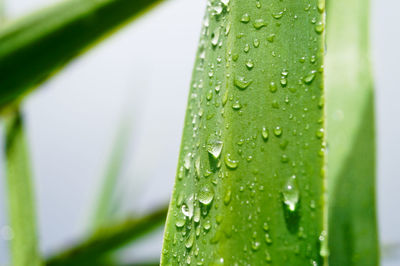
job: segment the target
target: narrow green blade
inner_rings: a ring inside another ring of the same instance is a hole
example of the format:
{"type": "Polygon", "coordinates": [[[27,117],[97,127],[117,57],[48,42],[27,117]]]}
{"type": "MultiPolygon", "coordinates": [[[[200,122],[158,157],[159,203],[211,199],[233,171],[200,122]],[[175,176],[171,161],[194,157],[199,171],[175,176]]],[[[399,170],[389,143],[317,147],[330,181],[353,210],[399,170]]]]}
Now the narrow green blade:
{"type": "Polygon", "coordinates": [[[6,141],[5,145],[6,161],[7,186],[9,210],[9,218],[13,234],[13,238],[11,244],[11,259],[14,266],[41,265],[41,261],[38,244],[36,228],[36,222],[33,190],[32,186],[30,165],[25,134],[21,114],[18,112],[5,116],[6,128],[6,141]]]}
{"type": "Polygon", "coordinates": [[[47,260],[46,265],[52,266],[67,265],[72,265],[76,266],[85,265],[97,265],[97,261],[99,263],[111,252],[140,237],[159,227],[165,220],[167,212],[167,208],[164,207],[153,212],[143,217],[135,219],[128,220],[118,224],[101,228],[90,238],[82,243],[47,260]]]}
{"type": "Polygon", "coordinates": [[[328,144],[330,148],[328,153],[329,207],[329,231],[330,265],[358,265],[363,266],[379,264],[379,248],[376,219],[375,200],[375,139],[374,94],[371,73],[369,43],[369,0],[335,0],[328,2],[327,9],[328,15],[326,71],[328,126],[328,144]]]}
{"type": "Polygon", "coordinates": [[[167,221],[161,260],[161,265],[266,265],[323,265],[327,254],[326,243],[325,161],[323,91],[324,21],[324,1],[318,0],[277,1],[267,0],[209,0],[205,17],[190,91],[176,180],[167,221]]]}
{"type": "Polygon", "coordinates": [[[75,57],[85,51],[92,45],[147,9],[153,6],[162,0],[68,0],[10,24],[0,31],[0,106],[15,100],[30,89],[41,83],[75,57]]]}
{"type": "Polygon", "coordinates": [[[114,220],[118,202],[116,199],[118,193],[117,188],[121,173],[129,141],[130,132],[131,126],[126,118],[121,121],[117,131],[116,138],[113,145],[106,171],[95,208],[95,212],[93,220],[93,229],[95,230],[100,227],[109,225],[114,220]]]}

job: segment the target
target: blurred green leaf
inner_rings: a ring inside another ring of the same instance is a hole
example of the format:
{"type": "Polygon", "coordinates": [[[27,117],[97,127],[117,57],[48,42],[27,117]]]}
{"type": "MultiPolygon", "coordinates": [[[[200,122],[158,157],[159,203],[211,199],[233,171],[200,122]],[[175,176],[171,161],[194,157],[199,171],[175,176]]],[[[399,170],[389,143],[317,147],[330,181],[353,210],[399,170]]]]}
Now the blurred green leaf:
{"type": "Polygon", "coordinates": [[[101,263],[102,259],[111,252],[147,234],[161,225],[165,222],[167,212],[167,208],[164,207],[155,211],[152,213],[140,218],[128,220],[121,223],[104,227],[96,231],[94,235],[82,243],[60,254],[48,259],[46,265],[52,266],[67,265],[81,266],[82,265],[97,265],[97,262],[101,263]]]}
{"type": "Polygon", "coordinates": [[[93,229],[108,225],[114,220],[115,213],[119,204],[117,187],[125,159],[131,131],[131,127],[126,116],[120,123],[117,132],[107,166],[106,173],[103,179],[103,182],[95,208],[95,212],[93,220],[93,229]]]}
{"type": "Polygon", "coordinates": [[[6,139],[5,143],[6,161],[7,188],[10,224],[12,229],[11,253],[12,265],[16,266],[20,266],[33,265],[31,266],[41,265],[41,258],[39,254],[39,249],[36,228],[36,223],[34,198],[32,185],[30,164],[26,140],[21,113],[17,111],[9,113],[4,117],[6,128],[6,139]]]}
{"type": "Polygon", "coordinates": [[[374,93],[370,58],[369,13],[369,0],[335,0],[327,2],[327,42],[328,52],[326,58],[326,72],[328,127],[328,143],[329,147],[328,158],[329,214],[329,231],[330,265],[354,265],[371,266],[379,264],[379,247],[376,217],[375,174],[376,170],[375,153],[375,132],[374,93]]]}
{"type": "Polygon", "coordinates": [[[72,59],[84,52],[90,47],[151,7],[162,0],[68,0],[16,21],[5,26],[0,32],[0,107],[18,98],[48,78],[72,59]]]}
{"type": "Polygon", "coordinates": [[[2,27],[5,20],[5,4],[4,0],[0,0],[0,28],[2,27]]]}

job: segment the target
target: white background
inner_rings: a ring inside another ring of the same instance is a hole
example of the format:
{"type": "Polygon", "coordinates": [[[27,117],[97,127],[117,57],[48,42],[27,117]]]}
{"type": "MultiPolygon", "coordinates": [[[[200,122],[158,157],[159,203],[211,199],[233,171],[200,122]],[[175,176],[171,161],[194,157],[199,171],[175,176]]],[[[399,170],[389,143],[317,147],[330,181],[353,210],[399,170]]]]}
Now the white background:
{"type": "MultiPolygon", "coordinates": [[[[41,248],[45,255],[58,250],[83,235],[88,227],[96,195],[119,122],[125,113],[129,113],[133,131],[129,148],[129,158],[123,170],[124,184],[124,212],[139,212],[168,200],[173,183],[188,90],[201,22],[206,0],[170,0],[149,14],[130,25],[71,64],[26,101],[25,110],[35,180],[41,248]]],[[[372,0],[372,40],[377,99],[378,143],[378,202],[380,235],[384,252],[384,265],[399,265],[400,227],[400,180],[399,153],[400,149],[399,102],[400,92],[396,80],[400,75],[399,67],[400,57],[400,33],[398,20],[399,0],[372,0]],[[397,252],[392,249],[397,246],[397,252]]],[[[56,1],[49,0],[6,0],[8,16],[12,18],[56,1]]],[[[4,176],[0,171],[0,265],[8,265],[4,228],[7,224],[5,206],[4,176]]],[[[152,240],[128,253],[127,258],[150,258],[158,256],[161,244],[161,231],[152,240]]]]}

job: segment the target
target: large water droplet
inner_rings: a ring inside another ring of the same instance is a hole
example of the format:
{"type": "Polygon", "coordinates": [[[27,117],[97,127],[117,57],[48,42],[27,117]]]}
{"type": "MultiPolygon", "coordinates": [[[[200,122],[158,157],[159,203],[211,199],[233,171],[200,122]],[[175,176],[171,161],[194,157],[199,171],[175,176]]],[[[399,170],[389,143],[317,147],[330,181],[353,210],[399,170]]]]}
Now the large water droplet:
{"type": "Polygon", "coordinates": [[[294,175],[289,178],[284,186],[283,191],[282,189],[283,202],[289,211],[292,212],[296,211],[296,210],[299,200],[300,195],[296,177],[295,175],[294,175]]]}
{"type": "Polygon", "coordinates": [[[192,219],[194,210],[194,197],[192,193],[187,199],[186,198],[185,204],[182,205],[182,213],[187,217],[190,219],[192,219]]]}
{"type": "Polygon", "coordinates": [[[209,186],[204,186],[201,190],[198,195],[199,202],[205,205],[210,205],[214,197],[214,194],[211,187],[209,186]]]}
{"type": "Polygon", "coordinates": [[[232,159],[230,154],[226,154],[225,159],[226,160],[224,160],[227,167],[231,169],[236,169],[238,167],[239,161],[237,160],[232,159]]]}
{"type": "Polygon", "coordinates": [[[223,143],[222,141],[215,138],[210,137],[207,144],[207,151],[216,159],[218,159],[219,158],[223,147],[223,143]]]}

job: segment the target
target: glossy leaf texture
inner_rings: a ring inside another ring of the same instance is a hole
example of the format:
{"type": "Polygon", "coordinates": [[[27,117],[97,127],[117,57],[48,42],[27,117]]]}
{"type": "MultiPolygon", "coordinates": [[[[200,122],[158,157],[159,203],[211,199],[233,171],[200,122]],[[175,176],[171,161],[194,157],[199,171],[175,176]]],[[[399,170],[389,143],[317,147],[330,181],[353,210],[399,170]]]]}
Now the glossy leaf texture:
{"type": "Polygon", "coordinates": [[[375,134],[374,95],[370,57],[369,24],[369,0],[336,0],[327,2],[327,40],[328,52],[326,58],[327,118],[329,152],[328,157],[329,203],[329,231],[330,265],[379,265],[379,246],[376,217],[375,198],[375,134]]]}
{"type": "Polygon", "coordinates": [[[159,0],[67,0],[53,6],[4,26],[0,32],[0,107],[12,101],[16,100],[22,95],[48,78],[72,59],[81,54],[94,44],[160,1],[159,0]]]}
{"type": "Polygon", "coordinates": [[[11,255],[12,265],[17,266],[23,266],[30,265],[35,266],[42,265],[41,257],[39,253],[39,247],[36,228],[35,202],[32,183],[32,172],[30,168],[30,164],[26,136],[24,129],[23,120],[20,112],[18,111],[6,115],[4,118],[6,127],[6,138],[5,142],[6,164],[7,188],[7,194],[9,214],[10,230],[12,235],[11,246],[11,255]]]}
{"type": "Polygon", "coordinates": [[[325,161],[324,80],[323,75],[325,2],[321,0],[276,1],[268,0],[208,0],[190,91],[176,179],[168,215],[161,260],[162,265],[291,265],[322,265],[327,257],[326,235],[325,161]]]}

